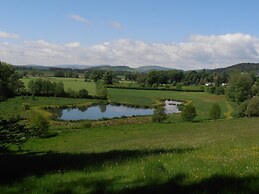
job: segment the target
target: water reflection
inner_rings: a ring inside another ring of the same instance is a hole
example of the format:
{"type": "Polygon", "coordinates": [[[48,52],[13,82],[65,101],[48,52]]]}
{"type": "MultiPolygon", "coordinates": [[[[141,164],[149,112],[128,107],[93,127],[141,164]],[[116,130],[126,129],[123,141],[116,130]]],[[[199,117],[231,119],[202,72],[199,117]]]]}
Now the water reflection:
{"type": "MultiPolygon", "coordinates": [[[[96,120],[106,118],[110,118],[126,116],[126,117],[135,116],[139,116],[152,115],[154,110],[155,109],[149,108],[137,108],[129,107],[121,105],[101,104],[89,107],[72,108],[66,109],[52,110],[56,118],[62,120],[85,120],[83,119],[92,120],[96,120]]],[[[178,109],[178,105],[182,103],[175,101],[165,101],[165,110],[167,114],[176,113],[180,112],[178,109]]]]}

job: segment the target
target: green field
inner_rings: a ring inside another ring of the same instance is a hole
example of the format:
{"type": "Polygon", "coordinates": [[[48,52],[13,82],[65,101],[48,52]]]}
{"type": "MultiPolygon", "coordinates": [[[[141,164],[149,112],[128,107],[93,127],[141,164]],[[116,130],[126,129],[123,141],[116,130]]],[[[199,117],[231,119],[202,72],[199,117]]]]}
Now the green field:
{"type": "Polygon", "coordinates": [[[153,193],[255,193],[259,191],[259,165],[258,160],[259,154],[259,119],[244,119],[221,120],[213,122],[195,123],[160,124],[128,125],[109,127],[63,131],[59,136],[47,139],[34,139],[25,144],[25,150],[31,150],[24,154],[10,154],[0,155],[1,193],[153,193]]]}
{"type": "MultiPolygon", "coordinates": [[[[161,99],[172,99],[192,102],[198,111],[198,117],[194,123],[182,122],[180,114],[171,115],[166,123],[152,123],[148,120],[139,124],[112,125],[110,121],[103,126],[95,125],[91,128],[84,128],[80,122],[63,122],[51,121],[50,131],[58,132],[57,136],[49,138],[34,138],[25,143],[23,152],[17,152],[17,147],[11,147],[12,152],[0,154],[0,189],[1,193],[85,193],[95,194],[100,193],[204,193],[259,193],[259,187],[259,118],[230,118],[238,106],[226,101],[225,96],[218,96],[200,92],[185,92],[115,89],[108,89],[108,95],[109,101],[138,105],[154,105],[161,99]],[[215,101],[220,104],[222,111],[222,119],[215,121],[208,120],[208,110],[215,101]]],[[[73,106],[88,105],[97,101],[88,99],[44,97],[16,97],[0,103],[1,115],[7,115],[18,114],[30,116],[37,111],[49,115],[42,107],[68,105],[73,106]],[[24,110],[24,104],[30,104],[30,110],[24,110]]]]}
{"type": "MultiPolygon", "coordinates": [[[[89,93],[90,95],[94,95],[96,94],[95,87],[95,83],[93,82],[85,82],[83,78],[67,78],[51,77],[47,77],[43,79],[47,79],[51,81],[57,81],[55,82],[62,81],[64,84],[64,88],[66,92],[69,88],[75,91],[79,91],[81,89],[86,89],[89,93]]],[[[28,87],[28,82],[32,79],[36,79],[39,77],[32,77],[28,78],[23,78],[20,80],[24,83],[26,88],[28,87]]]]}

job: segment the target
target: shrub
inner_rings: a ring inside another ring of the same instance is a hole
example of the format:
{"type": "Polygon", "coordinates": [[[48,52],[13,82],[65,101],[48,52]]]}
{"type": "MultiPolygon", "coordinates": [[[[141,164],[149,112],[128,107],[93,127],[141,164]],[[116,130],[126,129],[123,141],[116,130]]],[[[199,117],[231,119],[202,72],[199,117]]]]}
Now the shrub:
{"type": "Polygon", "coordinates": [[[82,98],[87,98],[88,96],[88,91],[86,89],[83,89],[79,90],[79,97],[82,98]]]}
{"type": "Polygon", "coordinates": [[[10,118],[8,119],[0,118],[0,150],[3,149],[3,150],[7,149],[12,145],[17,145],[20,150],[22,149],[22,145],[27,141],[30,135],[30,131],[25,127],[25,125],[20,122],[19,118],[10,118]]]}
{"type": "Polygon", "coordinates": [[[92,125],[91,121],[83,121],[81,126],[84,128],[91,128],[92,126],[92,125]]]}
{"type": "Polygon", "coordinates": [[[69,97],[74,98],[78,97],[78,93],[70,88],[68,88],[66,92],[66,95],[69,97]]]}
{"type": "Polygon", "coordinates": [[[49,127],[49,123],[47,119],[43,116],[40,114],[35,114],[32,118],[29,126],[33,131],[33,132],[36,136],[40,136],[46,133],[49,127]]]}
{"type": "Polygon", "coordinates": [[[185,121],[192,122],[194,120],[197,115],[196,109],[192,104],[188,104],[184,106],[181,114],[184,121],[185,119],[185,121]]]}
{"type": "Polygon", "coordinates": [[[23,110],[29,110],[30,109],[30,105],[27,103],[23,103],[23,110]]]}
{"type": "Polygon", "coordinates": [[[216,88],[215,92],[217,95],[221,95],[225,94],[225,91],[224,87],[220,86],[216,88]]]}
{"type": "Polygon", "coordinates": [[[250,100],[249,100],[246,111],[245,110],[245,114],[249,117],[258,117],[259,115],[259,96],[255,96],[255,97],[250,100]]]}
{"type": "Polygon", "coordinates": [[[248,101],[243,102],[241,105],[240,104],[238,108],[237,115],[238,117],[242,117],[246,116],[246,112],[248,104],[248,101]]]}
{"type": "Polygon", "coordinates": [[[158,107],[158,108],[154,110],[154,112],[152,116],[152,121],[155,122],[161,123],[161,122],[165,121],[168,117],[165,112],[165,108],[163,107],[158,107]]]}
{"type": "Polygon", "coordinates": [[[215,120],[220,118],[221,114],[221,109],[219,105],[220,104],[215,103],[215,105],[214,103],[209,111],[209,118],[215,120]]]}

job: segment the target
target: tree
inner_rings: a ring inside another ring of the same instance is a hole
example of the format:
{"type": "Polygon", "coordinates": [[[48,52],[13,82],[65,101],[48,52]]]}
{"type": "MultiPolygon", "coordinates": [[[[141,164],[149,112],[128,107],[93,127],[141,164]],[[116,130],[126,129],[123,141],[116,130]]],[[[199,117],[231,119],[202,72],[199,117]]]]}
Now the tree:
{"type": "Polygon", "coordinates": [[[259,96],[256,96],[254,97],[248,101],[247,110],[246,108],[245,114],[249,117],[259,117],[259,96]]]}
{"type": "Polygon", "coordinates": [[[192,122],[197,115],[196,109],[191,103],[189,104],[188,104],[183,107],[181,115],[182,115],[183,120],[190,122],[192,122]]]}
{"type": "Polygon", "coordinates": [[[19,119],[17,118],[10,118],[8,119],[0,118],[0,149],[7,149],[12,145],[16,145],[21,151],[23,143],[25,143],[28,139],[30,135],[30,131],[24,126],[26,125],[21,124],[19,119]]]}
{"type": "Polygon", "coordinates": [[[39,114],[34,114],[32,118],[30,123],[30,127],[32,130],[34,135],[39,136],[44,135],[48,129],[49,127],[49,123],[48,121],[43,115],[39,114]]]}
{"type": "Polygon", "coordinates": [[[19,92],[20,88],[24,87],[23,83],[19,80],[19,75],[15,72],[15,68],[11,65],[0,61],[0,100],[3,99],[7,98],[12,97],[18,92],[19,92]]]}
{"type": "Polygon", "coordinates": [[[159,107],[155,109],[153,114],[152,117],[152,121],[155,122],[156,122],[160,123],[164,121],[168,118],[167,114],[165,112],[165,108],[163,106],[159,106],[159,107]]]}
{"type": "Polygon", "coordinates": [[[103,97],[106,98],[107,96],[107,88],[106,84],[102,81],[98,81],[97,83],[96,81],[96,92],[97,96],[103,97]]]}
{"type": "Polygon", "coordinates": [[[110,84],[111,86],[113,84],[113,80],[114,76],[112,72],[110,71],[108,71],[104,73],[103,78],[104,83],[108,85],[110,84]]]}
{"type": "Polygon", "coordinates": [[[220,104],[214,103],[209,111],[209,118],[215,120],[220,118],[221,114],[221,109],[219,105],[220,104]]]}
{"type": "Polygon", "coordinates": [[[232,74],[230,77],[226,91],[226,95],[228,99],[239,104],[240,103],[245,101],[246,100],[251,98],[252,96],[252,87],[254,83],[254,81],[251,75],[242,73],[234,73],[236,74],[232,74]]]}
{"type": "Polygon", "coordinates": [[[99,71],[93,71],[90,76],[93,81],[96,82],[102,79],[103,75],[103,72],[99,71]]]}
{"type": "Polygon", "coordinates": [[[48,80],[45,80],[40,78],[38,79],[33,79],[29,81],[28,86],[29,91],[34,95],[41,95],[58,96],[64,96],[65,92],[64,91],[64,86],[63,82],[52,82],[48,80]]]}
{"type": "Polygon", "coordinates": [[[79,96],[80,98],[84,98],[88,97],[88,91],[86,89],[83,89],[79,90],[79,96]]]}

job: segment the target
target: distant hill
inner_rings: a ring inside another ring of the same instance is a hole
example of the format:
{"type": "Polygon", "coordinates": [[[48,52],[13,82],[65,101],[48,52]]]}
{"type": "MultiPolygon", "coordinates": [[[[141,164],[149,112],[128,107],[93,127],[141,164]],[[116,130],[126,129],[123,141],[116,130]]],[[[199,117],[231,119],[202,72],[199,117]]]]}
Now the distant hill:
{"type": "Polygon", "coordinates": [[[131,68],[127,66],[114,66],[106,65],[102,65],[100,66],[96,66],[88,68],[85,69],[88,70],[92,71],[97,70],[110,71],[114,71],[118,72],[117,71],[129,72],[133,72],[136,70],[133,68],[131,68]]]}
{"type": "MultiPolygon", "coordinates": [[[[93,66],[89,66],[73,64],[63,64],[65,65],[48,66],[38,65],[34,65],[16,66],[17,69],[30,69],[47,70],[62,69],[68,69],[77,70],[81,72],[86,71],[102,70],[104,71],[125,72],[144,72],[144,73],[152,71],[159,71],[176,70],[176,69],[158,66],[142,66],[137,68],[133,68],[126,66],[115,66],[107,65],[93,66]]],[[[228,67],[215,69],[207,70],[205,71],[214,72],[229,73],[233,71],[249,72],[254,71],[258,73],[259,73],[259,63],[242,63],[234,65],[228,67]]],[[[197,70],[195,71],[199,71],[201,70],[197,70]]]]}
{"type": "Polygon", "coordinates": [[[59,68],[74,69],[82,69],[91,68],[92,66],[81,65],[73,64],[62,64],[64,65],[60,65],[54,66],[59,68]]]}
{"type": "Polygon", "coordinates": [[[259,63],[241,63],[239,64],[234,65],[224,68],[220,68],[212,70],[210,71],[217,72],[224,72],[229,73],[234,71],[249,72],[254,71],[258,73],[259,73],[259,63]]]}
{"type": "Polygon", "coordinates": [[[162,71],[173,70],[175,69],[169,68],[158,66],[141,66],[141,67],[134,69],[138,72],[142,72],[157,71],[162,71]]]}

